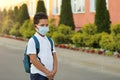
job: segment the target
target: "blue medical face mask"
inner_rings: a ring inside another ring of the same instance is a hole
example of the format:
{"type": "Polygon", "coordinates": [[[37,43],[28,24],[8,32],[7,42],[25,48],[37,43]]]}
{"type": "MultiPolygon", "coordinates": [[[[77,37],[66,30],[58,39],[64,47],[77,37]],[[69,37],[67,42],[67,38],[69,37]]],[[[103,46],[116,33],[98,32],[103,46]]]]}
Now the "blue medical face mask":
{"type": "Polygon", "coordinates": [[[46,35],[46,34],[49,30],[49,26],[39,26],[38,31],[41,35],[46,35]]]}

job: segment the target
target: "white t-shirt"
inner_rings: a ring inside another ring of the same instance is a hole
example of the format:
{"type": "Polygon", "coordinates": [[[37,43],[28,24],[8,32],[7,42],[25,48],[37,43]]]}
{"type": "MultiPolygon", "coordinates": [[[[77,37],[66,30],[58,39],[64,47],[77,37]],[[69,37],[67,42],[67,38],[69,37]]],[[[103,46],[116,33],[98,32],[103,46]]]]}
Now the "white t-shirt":
{"type": "MultiPolygon", "coordinates": [[[[40,45],[40,49],[38,50],[40,50],[38,54],[38,56],[41,60],[42,64],[44,64],[45,67],[50,71],[54,70],[53,69],[53,58],[51,50],[51,46],[50,42],[46,36],[44,37],[41,36],[37,33],[33,34],[36,36],[38,40],[40,45]]],[[[35,43],[33,38],[30,38],[28,42],[27,49],[27,55],[32,54],[36,54],[36,50],[35,43]]],[[[31,65],[31,73],[33,74],[38,73],[44,76],[46,76],[43,72],[39,70],[32,64],[31,65]]],[[[53,53],[56,52],[55,49],[54,45],[53,48],[53,53]]]]}

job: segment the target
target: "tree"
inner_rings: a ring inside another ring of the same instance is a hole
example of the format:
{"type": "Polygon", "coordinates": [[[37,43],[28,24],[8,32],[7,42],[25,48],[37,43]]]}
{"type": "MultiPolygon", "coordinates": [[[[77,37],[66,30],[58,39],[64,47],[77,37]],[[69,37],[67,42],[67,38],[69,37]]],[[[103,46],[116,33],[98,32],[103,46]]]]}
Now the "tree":
{"type": "Polygon", "coordinates": [[[96,24],[98,28],[98,32],[106,32],[110,33],[110,24],[111,24],[109,12],[107,9],[106,4],[106,0],[96,0],[96,9],[95,20],[95,24],[96,24]]]}
{"type": "Polygon", "coordinates": [[[26,4],[23,4],[20,9],[19,20],[21,25],[25,22],[23,21],[30,19],[27,6],[26,4]]]}
{"type": "Polygon", "coordinates": [[[12,9],[13,8],[9,8],[8,12],[7,13],[7,17],[8,15],[10,19],[14,21],[14,13],[12,9]]]}
{"type": "Polygon", "coordinates": [[[42,0],[38,0],[36,13],[43,12],[46,14],[46,9],[44,3],[44,1],[42,0]]]}
{"type": "Polygon", "coordinates": [[[2,27],[2,33],[4,34],[8,34],[9,36],[10,33],[11,28],[12,29],[14,23],[13,20],[10,19],[8,15],[4,20],[2,27]]]}
{"type": "Polygon", "coordinates": [[[7,15],[7,10],[5,8],[3,11],[3,17],[5,18],[7,15]]]}
{"type": "Polygon", "coordinates": [[[71,6],[71,0],[62,0],[61,10],[60,14],[60,18],[59,25],[62,24],[69,26],[74,30],[75,29],[75,25],[74,24],[72,11],[71,6]]]}
{"type": "Polygon", "coordinates": [[[15,6],[14,9],[14,11],[13,15],[14,13],[14,18],[15,22],[18,21],[19,14],[18,16],[19,12],[19,10],[17,6],[15,6]]]}
{"type": "Polygon", "coordinates": [[[3,24],[5,20],[6,15],[7,17],[7,12],[5,8],[2,12],[0,9],[0,33],[2,33],[3,24]]]}

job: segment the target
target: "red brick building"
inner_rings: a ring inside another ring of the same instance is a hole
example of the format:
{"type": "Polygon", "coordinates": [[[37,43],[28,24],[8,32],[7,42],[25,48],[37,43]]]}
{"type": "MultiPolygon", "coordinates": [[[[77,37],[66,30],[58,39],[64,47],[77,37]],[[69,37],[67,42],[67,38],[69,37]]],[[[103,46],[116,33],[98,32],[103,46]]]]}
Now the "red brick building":
{"type": "MultiPolygon", "coordinates": [[[[73,14],[74,21],[76,28],[74,29],[78,30],[84,25],[88,23],[94,23],[95,11],[95,1],[97,0],[71,0],[71,3],[73,14]]],[[[110,17],[112,24],[120,23],[120,9],[119,11],[120,0],[106,0],[107,5],[106,5],[110,13],[110,17]]],[[[50,0],[49,3],[49,11],[48,13],[50,18],[54,18],[57,20],[55,21],[56,25],[57,25],[59,21],[60,9],[61,1],[63,0],[50,0]]]]}

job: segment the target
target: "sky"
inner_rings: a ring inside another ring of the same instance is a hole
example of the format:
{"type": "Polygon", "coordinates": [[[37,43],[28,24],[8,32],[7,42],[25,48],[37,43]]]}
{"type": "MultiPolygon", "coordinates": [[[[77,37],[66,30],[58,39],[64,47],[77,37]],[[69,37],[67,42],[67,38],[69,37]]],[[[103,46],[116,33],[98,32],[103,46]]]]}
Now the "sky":
{"type": "Polygon", "coordinates": [[[17,3],[22,3],[27,0],[0,0],[0,7],[1,9],[5,8],[9,8],[12,4],[12,6],[19,4],[17,3]]]}

